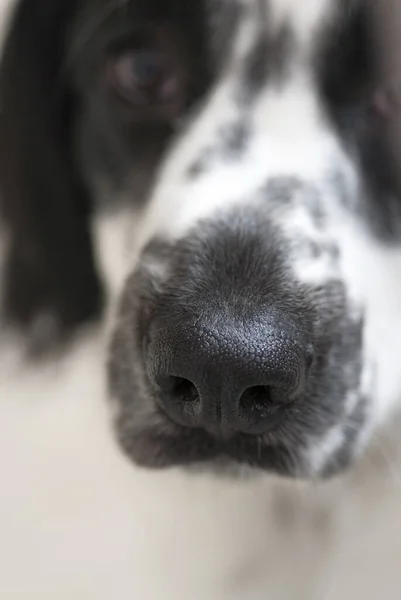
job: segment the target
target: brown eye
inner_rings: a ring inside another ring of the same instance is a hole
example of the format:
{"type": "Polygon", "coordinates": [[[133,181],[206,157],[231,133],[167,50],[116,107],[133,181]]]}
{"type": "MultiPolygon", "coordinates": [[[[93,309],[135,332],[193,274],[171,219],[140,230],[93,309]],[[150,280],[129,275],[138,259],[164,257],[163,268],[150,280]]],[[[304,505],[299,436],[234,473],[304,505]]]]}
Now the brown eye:
{"type": "Polygon", "coordinates": [[[180,55],[176,48],[162,39],[152,47],[148,48],[146,46],[125,50],[109,58],[107,66],[107,84],[112,93],[123,101],[132,113],[139,110],[138,118],[143,115],[144,109],[156,111],[156,116],[171,119],[178,117],[185,104],[187,81],[185,69],[180,60],[180,55]]]}
{"type": "Polygon", "coordinates": [[[173,79],[174,75],[170,73],[168,67],[160,54],[142,51],[128,53],[116,58],[110,65],[110,71],[111,79],[116,91],[128,100],[140,105],[153,100],[163,100],[165,95],[164,90],[168,83],[168,79],[173,79]]]}

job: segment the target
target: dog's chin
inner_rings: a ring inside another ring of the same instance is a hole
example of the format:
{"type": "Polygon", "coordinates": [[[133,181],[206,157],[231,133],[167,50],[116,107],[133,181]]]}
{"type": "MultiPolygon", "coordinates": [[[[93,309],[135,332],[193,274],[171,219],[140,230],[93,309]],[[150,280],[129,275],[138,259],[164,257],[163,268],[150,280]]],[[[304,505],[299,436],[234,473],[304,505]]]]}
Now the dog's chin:
{"type": "Polygon", "coordinates": [[[283,430],[258,436],[238,434],[225,440],[219,439],[201,429],[187,428],[169,422],[146,428],[132,427],[132,421],[124,415],[120,415],[115,422],[115,427],[119,444],[130,460],[140,467],[153,470],[159,470],[171,468],[182,468],[191,472],[207,472],[221,476],[235,477],[254,476],[265,474],[272,474],[289,478],[306,479],[326,478],[339,474],[349,466],[352,460],[350,449],[343,453],[341,448],[335,457],[329,457],[323,469],[318,474],[308,457],[306,446],[300,439],[297,444],[291,437],[291,432],[283,430]]]}

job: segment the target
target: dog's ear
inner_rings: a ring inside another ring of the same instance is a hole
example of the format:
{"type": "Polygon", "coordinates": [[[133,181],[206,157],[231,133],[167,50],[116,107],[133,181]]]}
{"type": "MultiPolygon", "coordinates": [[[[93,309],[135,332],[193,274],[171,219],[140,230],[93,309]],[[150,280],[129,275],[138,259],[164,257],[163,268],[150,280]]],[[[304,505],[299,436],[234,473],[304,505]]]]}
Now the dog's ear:
{"type": "Polygon", "coordinates": [[[371,56],[373,67],[374,88],[372,102],[372,106],[376,127],[372,129],[374,135],[372,144],[367,144],[366,148],[372,147],[376,165],[372,172],[380,175],[379,186],[388,196],[392,196],[395,203],[391,209],[399,211],[399,201],[401,197],[401,36],[401,0],[367,0],[365,6],[367,17],[367,26],[370,45],[372,49],[371,56]],[[379,170],[377,165],[379,160],[379,170]]]}
{"type": "Polygon", "coordinates": [[[8,244],[3,282],[2,304],[7,318],[20,326],[30,326],[42,315],[49,314],[56,318],[61,331],[65,333],[98,314],[101,307],[101,288],[95,268],[89,225],[90,199],[77,171],[72,148],[72,118],[75,101],[63,76],[63,61],[66,32],[78,0],[20,0],[12,16],[0,63],[0,212],[6,227],[8,244]]]}

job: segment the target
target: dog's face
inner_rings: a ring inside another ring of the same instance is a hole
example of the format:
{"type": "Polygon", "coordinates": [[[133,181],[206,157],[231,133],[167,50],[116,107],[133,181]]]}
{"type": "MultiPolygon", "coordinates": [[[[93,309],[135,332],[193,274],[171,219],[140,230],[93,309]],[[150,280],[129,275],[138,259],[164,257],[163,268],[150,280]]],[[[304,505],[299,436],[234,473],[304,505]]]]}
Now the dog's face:
{"type": "Polygon", "coordinates": [[[375,116],[370,105],[372,78],[369,41],[361,3],[350,6],[331,0],[85,0],[73,14],[66,32],[63,73],[74,101],[72,148],[97,211],[118,211],[135,205],[136,233],[128,251],[130,275],[125,283],[110,352],[109,379],[117,432],[124,449],[138,464],[153,468],[177,465],[243,465],[287,475],[311,477],[332,474],[349,465],[396,402],[399,379],[392,355],[397,338],[397,300],[388,300],[390,273],[398,263],[398,253],[383,236],[392,234],[385,207],[376,199],[378,172],[366,168],[375,136],[375,116]],[[383,274],[380,256],[388,262],[383,274]]]}

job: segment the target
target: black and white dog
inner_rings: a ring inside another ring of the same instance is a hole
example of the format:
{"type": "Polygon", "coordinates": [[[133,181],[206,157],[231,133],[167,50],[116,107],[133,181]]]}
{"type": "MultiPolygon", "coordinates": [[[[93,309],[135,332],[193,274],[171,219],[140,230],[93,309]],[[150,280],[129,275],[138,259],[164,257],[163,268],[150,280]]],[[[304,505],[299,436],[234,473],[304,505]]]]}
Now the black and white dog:
{"type": "MultiPolygon", "coordinates": [[[[72,358],[92,335],[99,357],[99,378],[107,372],[105,392],[118,443],[134,465],[160,473],[177,466],[188,481],[197,476],[231,480],[240,473],[303,480],[327,478],[357,464],[379,431],[398,414],[401,385],[401,213],[396,178],[380,134],[386,98],[373,101],[378,83],[366,1],[317,0],[22,0],[12,9],[0,65],[0,212],[2,220],[2,339],[23,349],[25,368],[33,372],[72,358]]],[[[87,382],[76,393],[88,394],[87,382]]],[[[60,382],[55,395],[64,393],[60,382]]]]}

